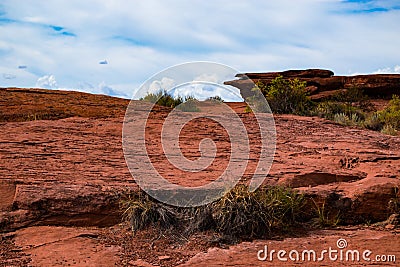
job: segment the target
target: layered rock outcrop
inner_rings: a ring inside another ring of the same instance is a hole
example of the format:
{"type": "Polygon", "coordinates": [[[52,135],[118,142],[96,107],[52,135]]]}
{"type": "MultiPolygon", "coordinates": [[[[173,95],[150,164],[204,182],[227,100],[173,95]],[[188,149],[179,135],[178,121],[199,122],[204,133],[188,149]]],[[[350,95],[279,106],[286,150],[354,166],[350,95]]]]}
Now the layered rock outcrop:
{"type": "Polygon", "coordinates": [[[345,76],[335,76],[333,72],[329,70],[315,69],[309,69],[305,70],[291,70],[280,72],[258,73],[247,73],[235,75],[240,79],[225,82],[225,84],[239,88],[243,98],[253,95],[251,91],[254,82],[262,81],[264,84],[268,84],[279,75],[287,79],[294,79],[296,78],[307,83],[307,88],[310,93],[312,99],[318,100],[324,98],[333,94],[339,90],[348,89],[356,87],[364,91],[365,94],[373,98],[390,98],[394,94],[400,94],[400,74],[377,74],[367,75],[345,76]]]}

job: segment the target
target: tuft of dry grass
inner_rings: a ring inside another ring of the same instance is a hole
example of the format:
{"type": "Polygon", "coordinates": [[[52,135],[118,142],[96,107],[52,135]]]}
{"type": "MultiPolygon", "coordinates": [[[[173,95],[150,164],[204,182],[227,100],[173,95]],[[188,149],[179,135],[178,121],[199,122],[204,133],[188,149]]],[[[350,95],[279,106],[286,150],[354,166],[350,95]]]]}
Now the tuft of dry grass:
{"type": "Polygon", "coordinates": [[[121,206],[123,213],[123,220],[127,221],[131,224],[133,232],[151,226],[174,231],[177,233],[187,236],[197,232],[211,230],[224,237],[228,240],[268,237],[274,232],[283,232],[296,225],[302,213],[302,209],[304,206],[304,199],[303,195],[291,189],[283,187],[268,187],[260,188],[253,192],[249,192],[247,186],[243,185],[238,185],[220,199],[212,203],[200,207],[184,208],[171,206],[158,202],[142,192],[132,195],[127,196],[121,200],[121,206]]]}

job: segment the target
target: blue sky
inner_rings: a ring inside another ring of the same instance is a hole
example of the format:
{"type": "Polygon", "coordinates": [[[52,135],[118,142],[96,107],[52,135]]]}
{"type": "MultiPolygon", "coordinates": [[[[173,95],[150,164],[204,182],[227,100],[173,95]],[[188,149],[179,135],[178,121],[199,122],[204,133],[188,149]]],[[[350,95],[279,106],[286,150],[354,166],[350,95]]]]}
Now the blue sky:
{"type": "Polygon", "coordinates": [[[21,0],[1,0],[0,5],[0,88],[9,86],[72,89],[88,92],[125,95],[130,97],[139,86],[152,75],[170,66],[190,61],[212,61],[228,65],[242,72],[259,72],[306,68],[325,68],[333,70],[337,74],[374,73],[400,73],[400,37],[398,24],[400,20],[400,0],[358,1],[324,0],[239,1],[231,0],[202,1],[194,0],[149,0],[143,1],[67,0],[63,1],[21,0]]]}

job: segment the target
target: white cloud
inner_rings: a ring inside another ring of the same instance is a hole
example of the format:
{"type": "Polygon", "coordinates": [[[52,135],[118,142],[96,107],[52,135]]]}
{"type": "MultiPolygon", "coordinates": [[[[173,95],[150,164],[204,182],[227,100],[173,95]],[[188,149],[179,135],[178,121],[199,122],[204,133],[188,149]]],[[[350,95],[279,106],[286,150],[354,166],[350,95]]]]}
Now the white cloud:
{"type": "Polygon", "coordinates": [[[54,89],[58,88],[57,82],[55,76],[53,75],[46,75],[44,76],[39,78],[36,83],[36,86],[40,88],[54,89]]]}
{"type": "Polygon", "coordinates": [[[200,81],[214,83],[224,82],[220,80],[217,74],[213,73],[214,74],[204,74],[200,75],[197,77],[195,77],[193,81],[200,81]]]}
{"type": "Polygon", "coordinates": [[[163,77],[160,81],[158,80],[153,81],[150,85],[148,91],[150,93],[155,93],[160,91],[161,90],[169,91],[169,90],[173,88],[176,84],[174,80],[168,77],[163,77]]]}
{"type": "Polygon", "coordinates": [[[352,73],[349,75],[358,75],[375,74],[400,74],[400,65],[396,65],[392,68],[393,67],[389,67],[381,68],[371,72],[358,72],[352,73]]]}
{"type": "Polygon", "coordinates": [[[397,65],[392,68],[390,67],[379,69],[373,73],[378,74],[400,74],[400,65],[397,65]]]}
{"type": "Polygon", "coordinates": [[[199,100],[204,100],[209,97],[218,96],[222,97],[224,101],[229,101],[238,102],[243,101],[237,88],[218,85],[205,83],[199,83],[195,82],[186,84],[176,87],[173,91],[173,97],[184,96],[182,97],[188,96],[192,96],[199,100]]]}
{"type": "MultiPolygon", "coordinates": [[[[50,73],[57,77],[58,86],[64,88],[75,88],[84,83],[97,85],[104,81],[109,87],[131,96],[139,85],[152,75],[169,66],[193,60],[208,60],[227,64],[243,72],[262,71],[273,71],[297,68],[331,68],[336,74],[369,73],[387,66],[395,66],[400,62],[398,25],[400,10],[393,8],[398,3],[394,0],[364,1],[358,3],[336,0],[228,1],[175,0],[171,1],[152,0],[142,1],[107,1],[95,0],[45,1],[3,0],[0,8],[4,12],[0,26],[1,37],[0,46],[0,71],[4,73],[15,75],[16,79],[0,79],[0,86],[18,86],[33,87],[38,79],[50,73]],[[20,65],[27,65],[27,69],[19,72],[15,70],[20,65]],[[107,59],[108,64],[99,64],[100,59],[107,59]]],[[[94,92],[101,92],[98,86],[84,89],[94,92]]],[[[226,77],[213,77],[220,80],[226,77]]]]}

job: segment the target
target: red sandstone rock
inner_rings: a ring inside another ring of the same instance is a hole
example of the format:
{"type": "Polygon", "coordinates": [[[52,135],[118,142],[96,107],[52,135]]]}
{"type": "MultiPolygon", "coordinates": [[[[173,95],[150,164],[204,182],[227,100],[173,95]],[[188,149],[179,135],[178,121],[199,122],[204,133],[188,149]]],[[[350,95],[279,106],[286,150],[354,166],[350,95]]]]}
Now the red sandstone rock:
{"type": "MultiPolygon", "coordinates": [[[[138,189],[126,166],[122,150],[121,137],[123,115],[122,108],[128,101],[112,99],[115,103],[106,106],[102,113],[103,98],[75,92],[71,99],[83,99],[87,106],[84,113],[80,104],[74,100],[70,104],[75,113],[68,113],[69,106],[59,104],[61,95],[68,98],[68,93],[47,94],[40,91],[23,92],[24,101],[34,98],[29,104],[29,111],[41,110],[43,101],[49,106],[62,105],[63,114],[75,114],[74,117],[57,120],[41,120],[21,122],[1,122],[0,150],[0,226],[2,231],[10,231],[20,228],[26,228],[17,233],[17,237],[22,234],[26,238],[38,229],[27,227],[33,225],[88,226],[107,226],[119,222],[118,197],[122,191],[138,189]],[[117,111],[113,116],[113,106],[117,111]]],[[[354,223],[367,219],[372,222],[384,220],[390,215],[389,202],[398,196],[395,188],[400,186],[400,137],[384,135],[378,132],[337,125],[327,120],[289,115],[275,116],[277,131],[277,148],[273,165],[265,183],[269,185],[282,184],[297,188],[319,203],[327,203],[342,215],[345,222],[354,223]]],[[[159,153],[159,146],[156,142],[148,147],[155,165],[164,173],[169,174],[168,179],[176,183],[190,186],[203,184],[214,179],[219,170],[225,166],[225,159],[229,157],[229,141],[227,135],[218,127],[206,127],[208,122],[203,120],[188,124],[182,132],[182,150],[190,157],[195,158],[199,156],[198,143],[202,136],[209,136],[211,132],[217,139],[219,151],[214,167],[199,174],[185,174],[173,168],[159,153]]],[[[238,112],[248,130],[251,149],[250,160],[243,181],[249,181],[258,159],[259,137],[252,114],[244,113],[245,103],[228,103],[232,108],[238,112]]],[[[231,264],[249,264],[256,261],[253,250],[261,243],[235,246],[227,255],[242,255],[236,260],[231,260],[231,264]]],[[[204,266],[210,257],[218,256],[215,266],[226,264],[225,251],[216,250],[197,256],[187,264],[194,266],[204,266]]],[[[154,121],[148,125],[150,137],[156,138],[162,126],[161,120],[169,110],[164,108],[154,113],[154,121]]],[[[378,245],[369,240],[371,236],[379,237],[379,233],[354,231],[356,237],[354,243],[378,245]]],[[[321,242],[334,242],[338,232],[326,233],[314,243],[314,237],[299,239],[319,247],[321,242]]],[[[78,237],[60,243],[61,248],[95,246],[90,240],[81,241],[78,237]]],[[[381,249],[395,249],[391,242],[398,242],[397,235],[385,234],[381,239],[381,249]]],[[[38,255],[35,261],[51,263],[45,252],[55,249],[55,244],[49,242],[38,255]]],[[[18,94],[13,90],[14,96],[9,98],[11,106],[17,106],[18,94]]],[[[33,244],[34,239],[21,242],[17,239],[19,246],[33,244]]],[[[281,244],[290,246],[300,242],[295,240],[281,244]]],[[[0,103],[1,112],[7,108],[5,102],[0,103]]],[[[51,234],[62,235],[56,230],[49,230],[51,234]]],[[[101,254],[91,252],[96,259],[101,254]]],[[[22,118],[10,116],[8,120],[22,118]]],[[[111,255],[117,255],[117,248],[111,255]]]]}
{"type": "Polygon", "coordinates": [[[311,69],[309,70],[292,70],[280,72],[262,73],[252,73],[238,74],[239,79],[225,82],[225,84],[234,86],[240,89],[242,97],[245,98],[252,95],[252,85],[251,80],[255,82],[261,81],[265,84],[269,84],[273,79],[279,76],[282,76],[287,79],[292,79],[296,78],[307,83],[307,86],[312,86],[318,88],[310,91],[312,98],[316,100],[332,95],[335,91],[343,89],[349,89],[353,87],[356,87],[362,90],[369,96],[376,98],[382,97],[389,98],[394,94],[400,94],[400,74],[380,74],[368,75],[346,76],[334,76],[332,71],[315,69],[311,69]]]}

